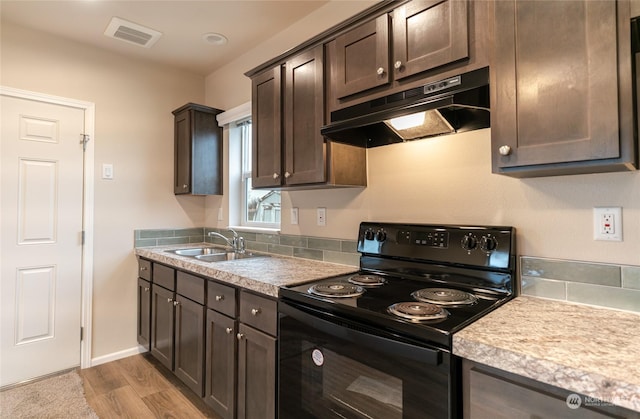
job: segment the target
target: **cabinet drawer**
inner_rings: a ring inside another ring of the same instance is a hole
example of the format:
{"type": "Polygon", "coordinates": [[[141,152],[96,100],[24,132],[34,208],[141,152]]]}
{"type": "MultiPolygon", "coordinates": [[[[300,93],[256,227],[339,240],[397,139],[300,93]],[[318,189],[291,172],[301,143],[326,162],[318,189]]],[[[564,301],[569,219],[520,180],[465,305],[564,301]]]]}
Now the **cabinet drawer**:
{"type": "Polygon", "coordinates": [[[236,289],[230,286],[223,285],[213,281],[208,281],[208,301],[207,306],[212,309],[236,319],[236,289]]]}
{"type": "Polygon", "coordinates": [[[277,335],[277,302],[273,300],[243,291],[240,295],[240,321],[275,336],[277,335]]]}
{"type": "Polygon", "coordinates": [[[153,266],[153,278],[152,282],[172,291],[176,290],[175,289],[175,270],[167,266],[154,263],[153,266]]]}
{"type": "Polygon", "coordinates": [[[143,259],[139,259],[138,262],[139,267],[138,271],[138,275],[139,277],[148,281],[151,281],[151,262],[148,260],[143,259]]]}
{"type": "Polygon", "coordinates": [[[205,279],[200,277],[179,271],[177,273],[177,287],[176,289],[177,293],[198,303],[204,305],[205,301],[205,279]]]}

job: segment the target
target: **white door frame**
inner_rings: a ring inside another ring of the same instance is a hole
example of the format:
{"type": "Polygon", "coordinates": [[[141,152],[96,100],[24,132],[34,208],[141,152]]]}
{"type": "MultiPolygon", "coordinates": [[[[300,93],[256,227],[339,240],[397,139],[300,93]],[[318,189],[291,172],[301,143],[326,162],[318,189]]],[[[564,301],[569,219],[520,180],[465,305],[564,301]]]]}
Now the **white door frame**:
{"type": "Polygon", "coordinates": [[[93,103],[8,87],[0,86],[0,95],[65,106],[84,110],[84,116],[85,134],[91,136],[84,153],[83,196],[83,230],[86,234],[82,252],[81,283],[82,290],[81,299],[81,326],[83,330],[83,336],[81,341],[80,360],[80,368],[86,368],[91,367],[92,352],[91,348],[92,336],[92,299],[93,277],[94,205],[94,180],[95,104],[93,103]]]}

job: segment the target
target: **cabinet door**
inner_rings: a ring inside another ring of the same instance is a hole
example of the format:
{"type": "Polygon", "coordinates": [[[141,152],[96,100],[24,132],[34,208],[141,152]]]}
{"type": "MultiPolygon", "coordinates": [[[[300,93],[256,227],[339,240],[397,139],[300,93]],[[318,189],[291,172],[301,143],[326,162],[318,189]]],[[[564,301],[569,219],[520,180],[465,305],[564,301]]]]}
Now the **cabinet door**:
{"type": "Polygon", "coordinates": [[[180,295],[176,295],[175,358],[175,374],[182,381],[195,393],[200,397],[204,396],[204,356],[205,310],[204,306],[188,299],[180,295]]]}
{"type": "Polygon", "coordinates": [[[284,116],[285,130],[285,184],[293,185],[325,182],[326,174],[324,150],[324,138],[320,133],[320,129],[324,121],[324,108],[323,47],[320,45],[287,61],[285,67],[285,112],[284,116]]]}
{"type": "Polygon", "coordinates": [[[276,187],[282,185],[282,169],[281,165],[282,155],[281,87],[281,70],[279,66],[256,76],[252,80],[252,187],[276,187]]]}
{"type": "Polygon", "coordinates": [[[206,364],[205,387],[205,402],[209,405],[224,419],[231,419],[235,417],[236,371],[236,338],[237,328],[235,320],[212,310],[207,310],[206,335],[206,364]]]}
{"type": "Polygon", "coordinates": [[[466,0],[414,0],[393,11],[393,63],[394,79],[398,80],[428,70],[466,58],[469,54],[468,41],[468,5],[466,0]]]}
{"type": "Polygon", "coordinates": [[[238,390],[237,394],[238,400],[238,419],[251,418],[275,418],[275,405],[277,384],[276,377],[276,339],[264,333],[240,323],[238,337],[239,342],[238,351],[238,390]]]}
{"type": "Polygon", "coordinates": [[[389,57],[389,16],[385,14],[376,19],[366,23],[336,38],[334,86],[336,97],[340,99],[352,94],[361,92],[390,82],[389,57]]]}
{"type": "Polygon", "coordinates": [[[174,150],[174,194],[186,194],[191,193],[191,175],[192,171],[191,160],[192,151],[191,146],[191,120],[189,110],[184,110],[174,116],[174,135],[175,139],[174,150]]]}
{"type": "Polygon", "coordinates": [[[506,1],[495,2],[495,47],[491,67],[491,122],[493,171],[511,167],[617,158],[620,154],[619,133],[617,33],[616,1],[506,1]]]}
{"type": "Polygon", "coordinates": [[[151,305],[152,309],[151,320],[151,354],[167,368],[173,371],[174,340],[174,293],[162,287],[152,284],[152,300],[151,305]]]}
{"type": "Polygon", "coordinates": [[[138,278],[138,290],[137,294],[138,298],[137,334],[137,340],[139,344],[147,349],[147,351],[150,350],[151,318],[151,283],[141,278],[138,278]]]}

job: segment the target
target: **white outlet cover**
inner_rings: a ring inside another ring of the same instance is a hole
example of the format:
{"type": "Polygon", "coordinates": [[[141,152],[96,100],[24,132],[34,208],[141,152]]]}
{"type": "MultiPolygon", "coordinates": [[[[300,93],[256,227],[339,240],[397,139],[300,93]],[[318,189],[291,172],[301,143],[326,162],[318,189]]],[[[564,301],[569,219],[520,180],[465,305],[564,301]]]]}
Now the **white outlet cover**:
{"type": "Polygon", "coordinates": [[[318,207],[317,210],[317,225],[320,226],[326,226],[326,208],[322,207],[318,207]]]}
{"type": "Polygon", "coordinates": [[[623,241],[622,236],[622,207],[594,207],[593,212],[593,228],[594,240],[607,241],[623,241]],[[604,225],[606,219],[607,225],[604,225]]]}
{"type": "Polygon", "coordinates": [[[102,179],[112,180],[114,177],[113,168],[113,164],[103,164],[102,167],[102,179]]]}

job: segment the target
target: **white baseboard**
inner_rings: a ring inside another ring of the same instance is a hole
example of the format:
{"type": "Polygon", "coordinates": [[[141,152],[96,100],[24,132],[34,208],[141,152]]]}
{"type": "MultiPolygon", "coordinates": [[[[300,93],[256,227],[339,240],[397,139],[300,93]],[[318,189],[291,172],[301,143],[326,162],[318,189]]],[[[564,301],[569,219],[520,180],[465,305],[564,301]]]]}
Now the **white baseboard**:
{"type": "Polygon", "coordinates": [[[128,349],[116,352],[91,359],[91,366],[95,366],[124,358],[142,353],[147,352],[147,349],[142,346],[136,346],[128,349]]]}

